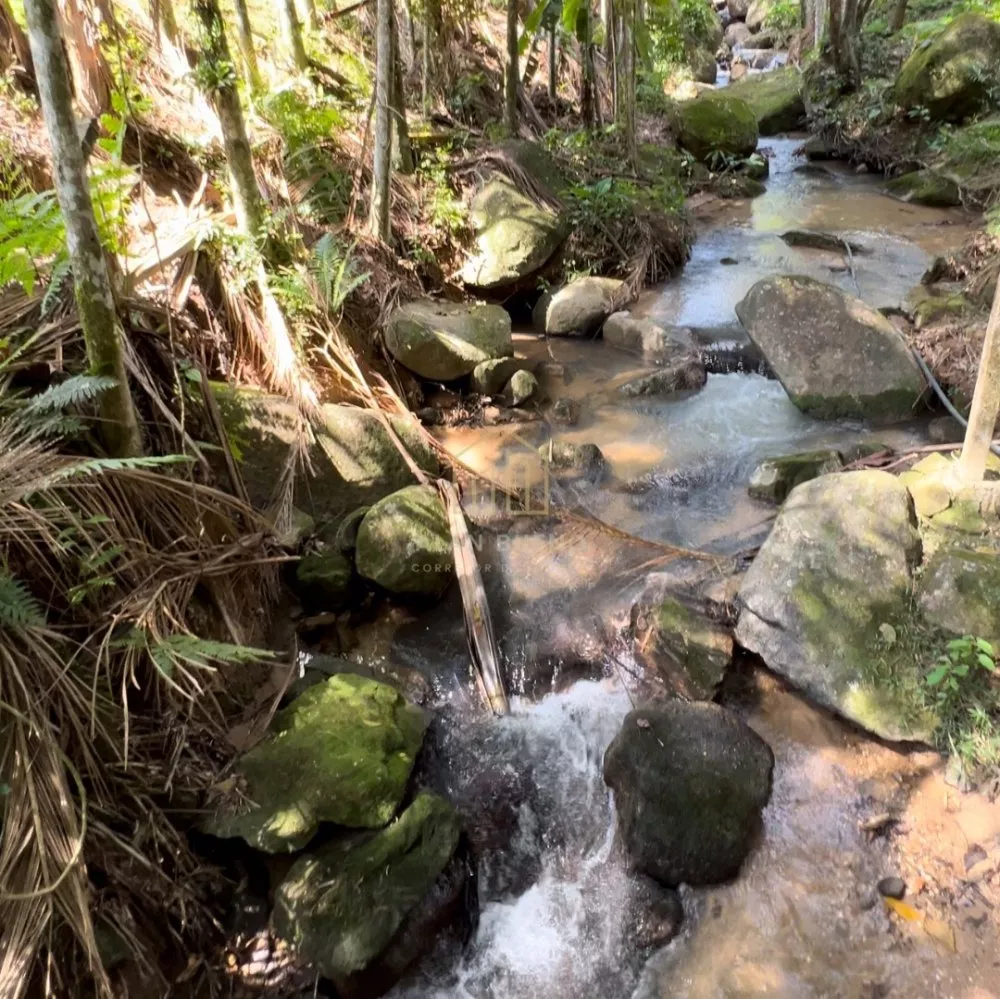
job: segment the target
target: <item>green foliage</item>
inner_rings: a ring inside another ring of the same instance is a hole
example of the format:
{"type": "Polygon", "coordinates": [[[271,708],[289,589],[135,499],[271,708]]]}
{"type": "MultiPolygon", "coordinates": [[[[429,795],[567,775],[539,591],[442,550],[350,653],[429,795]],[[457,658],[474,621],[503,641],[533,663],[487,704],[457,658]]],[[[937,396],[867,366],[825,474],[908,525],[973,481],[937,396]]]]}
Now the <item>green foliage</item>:
{"type": "Polygon", "coordinates": [[[951,162],[965,167],[972,166],[992,166],[1000,160],[1000,118],[990,118],[962,127],[958,127],[948,124],[942,125],[930,144],[931,149],[942,154],[951,162]]]}
{"type": "Polygon", "coordinates": [[[765,28],[770,29],[782,35],[788,34],[796,30],[800,24],[800,5],[798,0],[775,0],[765,18],[765,28]]]}
{"type": "Polygon", "coordinates": [[[422,191],[425,195],[430,223],[437,229],[442,229],[450,236],[456,235],[468,225],[467,214],[463,204],[452,189],[448,179],[447,168],[451,158],[451,150],[447,148],[437,148],[433,154],[422,157],[417,173],[422,182],[422,191]]]}
{"type": "Polygon", "coordinates": [[[706,0],[651,0],[647,9],[646,27],[648,36],[648,50],[645,54],[647,61],[660,72],[666,67],[684,62],[688,48],[693,45],[705,45],[717,29],[718,22],[715,12],[706,0]]]}
{"type": "Polygon", "coordinates": [[[273,658],[273,652],[251,647],[204,639],[194,635],[181,633],[157,638],[138,628],[134,628],[116,643],[117,647],[146,651],[161,676],[168,680],[172,679],[179,668],[187,666],[203,669],[219,663],[244,665],[273,658]]]}
{"type": "Polygon", "coordinates": [[[328,314],[336,316],[340,314],[349,295],[371,277],[371,272],[361,272],[353,255],[354,244],[346,248],[332,234],[326,234],[313,247],[308,266],[313,276],[323,304],[328,314]]]}
{"type": "Polygon", "coordinates": [[[12,575],[4,568],[0,568],[0,631],[17,632],[44,626],[45,622],[44,612],[38,601],[32,596],[23,583],[12,575]]]}

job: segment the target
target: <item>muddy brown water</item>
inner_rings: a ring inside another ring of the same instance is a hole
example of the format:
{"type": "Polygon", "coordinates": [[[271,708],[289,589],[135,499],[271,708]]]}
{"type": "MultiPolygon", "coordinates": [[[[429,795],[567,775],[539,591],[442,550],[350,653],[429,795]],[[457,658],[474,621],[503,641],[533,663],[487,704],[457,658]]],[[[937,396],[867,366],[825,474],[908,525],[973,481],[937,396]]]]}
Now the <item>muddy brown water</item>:
{"type": "MultiPolygon", "coordinates": [[[[545,697],[525,684],[507,717],[492,720],[475,713],[460,629],[445,637],[439,615],[415,619],[394,632],[384,655],[438,677],[433,696],[441,713],[435,778],[442,790],[460,799],[479,784],[516,789],[505,819],[515,832],[479,857],[480,923],[462,952],[435,953],[392,993],[396,999],[884,999],[1000,999],[1000,944],[996,930],[1000,897],[1000,805],[948,786],[940,757],[928,751],[882,745],[808,704],[757,667],[745,667],[723,696],[772,745],[776,758],[774,789],[760,841],[733,884],[682,893],[686,920],[680,936],[658,951],[640,946],[627,868],[615,841],[614,806],[601,778],[602,754],[631,706],[629,650],[614,643],[649,572],[681,576],[692,566],[579,522],[558,526],[539,519],[538,526],[500,532],[480,558],[488,568],[502,646],[512,684],[529,675],[541,653],[566,667],[545,697]],[[905,878],[918,919],[910,923],[888,912],[873,886],[889,874],[905,878]],[[458,666],[441,681],[441,665],[450,655],[458,666]]],[[[799,414],[776,381],[748,374],[711,375],[704,390],[676,399],[626,399],[618,387],[644,369],[642,361],[598,341],[540,340],[525,330],[516,339],[519,352],[563,364],[566,373],[555,393],[579,400],[583,417],[573,429],[551,428],[559,438],[600,445],[612,473],[600,484],[577,484],[561,499],[642,540],[733,553],[766,528],[771,511],[746,498],[746,483],[755,463],[770,455],[877,439],[896,447],[924,441],[921,424],[876,431],[856,421],[821,423],[799,414]]],[[[705,342],[742,338],[732,308],[756,280],[775,273],[806,273],[855,291],[875,306],[899,306],[935,254],[961,243],[971,224],[964,214],[902,204],[881,195],[878,180],[838,168],[802,172],[795,139],[769,140],[773,167],[767,193],[750,203],[696,206],[700,229],[690,264],[677,279],[644,295],[636,309],[660,321],[696,327],[705,342]],[[787,247],[778,234],[791,227],[841,231],[872,251],[854,259],[854,277],[836,255],[787,247]]],[[[533,451],[550,431],[545,424],[440,431],[440,440],[453,454],[496,479],[521,482],[543,474],[533,451]]]]}

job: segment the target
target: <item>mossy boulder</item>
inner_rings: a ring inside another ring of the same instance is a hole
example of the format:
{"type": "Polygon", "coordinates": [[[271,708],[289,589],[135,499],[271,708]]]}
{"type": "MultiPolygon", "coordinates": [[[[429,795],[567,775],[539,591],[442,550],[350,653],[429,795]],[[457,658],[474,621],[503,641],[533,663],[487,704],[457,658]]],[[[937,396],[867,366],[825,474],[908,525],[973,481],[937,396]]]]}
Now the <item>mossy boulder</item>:
{"type": "Polygon", "coordinates": [[[758,465],[752,474],[748,488],[749,495],[754,499],[777,504],[782,503],[796,486],[819,476],[839,471],[844,464],[840,453],[834,450],[819,450],[766,459],[758,465]]]}
{"type": "Polygon", "coordinates": [[[522,405],[532,399],[538,391],[538,383],[534,374],[526,370],[519,370],[513,375],[504,389],[503,394],[504,400],[508,405],[516,407],[522,405]]]}
{"type": "Polygon", "coordinates": [[[641,708],[628,714],[604,757],[604,781],[613,789],[620,833],[632,867],[667,886],[716,884],[736,876],[760,828],[760,814],[769,799],[774,758],[769,746],[738,717],[717,704],[674,701],[655,707],[641,708]]]}
{"type": "Polygon", "coordinates": [[[394,688],[350,674],[341,674],[307,690],[276,716],[267,738],[244,755],[236,766],[237,775],[244,781],[246,798],[254,804],[247,812],[216,815],[206,823],[206,831],[220,837],[241,837],[253,846],[269,853],[294,852],[308,844],[322,821],[353,828],[378,829],[390,821],[401,803],[428,721],[423,711],[405,701],[394,688]]]}
{"type": "Polygon", "coordinates": [[[634,317],[627,311],[618,311],[609,316],[603,325],[602,336],[607,344],[661,363],[680,360],[695,352],[695,342],[692,332],[687,328],[672,326],[662,326],[648,319],[634,317]]]}
{"type": "Polygon", "coordinates": [[[483,303],[455,303],[425,299],[408,303],[396,309],[390,317],[384,335],[386,348],[399,363],[423,378],[439,381],[450,381],[471,373],[481,362],[512,356],[513,352],[510,315],[500,306],[483,303]]]}
{"type": "Polygon", "coordinates": [[[731,84],[725,89],[725,93],[745,101],[751,108],[756,118],[761,136],[771,136],[797,129],[805,124],[806,112],[802,94],[801,75],[795,67],[788,67],[748,77],[731,84]]]}
{"type": "Polygon", "coordinates": [[[523,286],[550,261],[568,233],[568,229],[548,202],[557,196],[564,185],[556,165],[545,149],[534,143],[512,139],[501,147],[501,152],[529,176],[534,186],[545,198],[526,192],[504,174],[495,174],[473,198],[470,207],[470,216],[477,233],[475,249],[464,264],[461,276],[467,286],[484,291],[511,290],[523,286]]]}
{"type": "Polygon", "coordinates": [[[917,590],[918,603],[926,621],[954,635],[982,637],[992,641],[1000,640],[1000,553],[957,547],[943,547],[934,553],[922,572],[917,590]]]}
{"type": "Polygon", "coordinates": [[[429,484],[408,487],[390,495],[372,506],[361,521],[356,544],[355,561],[358,573],[393,594],[440,596],[454,576],[452,541],[446,512],[437,491],[429,484]]]}
{"type": "Polygon", "coordinates": [[[925,389],[924,379],[903,337],[885,316],[839,289],[807,277],[789,276],[764,279],[753,286],[736,308],[739,319],[798,408],[818,418],[859,417],[885,422],[909,419],[925,389]]]}
{"type": "Polygon", "coordinates": [[[887,192],[900,200],[935,207],[952,207],[961,205],[962,201],[959,186],[955,181],[931,170],[920,170],[904,174],[889,181],[886,186],[887,192]]]}
{"type": "MultiPolygon", "coordinates": [[[[312,475],[299,477],[296,486],[295,505],[319,521],[330,521],[361,505],[367,505],[415,481],[413,474],[375,412],[341,404],[324,404],[319,407],[319,421],[312,426],[314,438],[307,446],[312,475]]],[[[252,503],[262,510],[269,506],[289,458],[290,449],[300,444],[302,436],[301,415],[297,406],[285,398],[214,383],[212,388],[232,448],[252,503]]],[[[435,476],[439,471],[439,461],[413,418],[389,414],[389,423],[417,466],[435,476]]]]}
{"type": "Polygon", "coordinates": [[[753,153],[757,146],[759,132],[756,117],[748,104],[739,98],[728,95],[724,90],[680,105],[677,112],[678,137],[680,145],[699,160],[708,161],[715,154],[744,157],[753,153]]]}
{"type": "Polygon", "coordinates": [[[529,366],[529,362],[515,357],[506,357],[482,362],[474,368],[470,380],[470,390],[486,395],[496,395],[500,393],[516,372],[529,366]]]}
{"type": "Polygon", "coordinates": [[[620,306],[625,295],[624,281],[612,278],[595,276],[588,276],[577,279],[553,292],[542,294],[533,311],[533,322],[537,330],[550,336],[593,335],[600,329],[606,318],[620,306]]]}
{"type": "Polygon", "coordinates": [[[715,58],[714,52],[698,44],[689,46],[687,53],[686,60],[694,80],[700,83],[714,85],[717,79],[718,71],[718,65],[715,58]]]}
{"type": "Polygon", "coordinates": [[[966,12],[954,19],[935,36],[919,45],[901,67],[893,91],[896,102],[905,109],[925,107],[934,120],[960,121],[988,106],[992,100],[1000,57],[1000,25],[985,15],[966,12]]]}
{"type": "Polygon", "coordinates": [[[920,684],[924,663],[910,655],[891,662],[880,629],[886,624],[902,632],[911,619],[912,571],[920,559],[921,544],[906,484],[885,471],[864,470],[821,476],[794,489],[780,511],[772,531],[746,575],[738,593],[740,612],[735,634],[738,643],[761,656],[766,664],[817,702],[885,739],[929,739],[934,726],[934,719],[914,709],[905,689],[920,684]]]}
{"type": "Polygon", "coordinates": [[[338,840],[297,860],[277,890],[273,917],[276,933],[293,945],[299,957],[336,985],[339,996],[382,995],[420,954],[420,948],[429,949],[457,900],[454,884],[439,893],[435,890],[452,863],[460,844],[461,830],[458,814],[446,800],[430,792],[421,792],[395,822],[375,835],[338,840]]]}
{"type": "Polygon", "coordinates": [[[295,589],[307,610],[317,612],[341,609],[349,599],[353,577],[353,566],[349,558],[336,548],[326,547],[322,550],[304,555],[295,568],[295,589]]]}

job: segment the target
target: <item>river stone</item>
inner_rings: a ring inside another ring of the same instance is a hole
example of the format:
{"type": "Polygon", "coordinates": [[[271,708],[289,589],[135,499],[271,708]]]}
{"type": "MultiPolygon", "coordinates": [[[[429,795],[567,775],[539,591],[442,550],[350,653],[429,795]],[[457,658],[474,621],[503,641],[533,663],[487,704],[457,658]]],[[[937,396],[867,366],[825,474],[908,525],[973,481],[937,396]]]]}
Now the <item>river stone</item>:
{"type": "Polygon", "coordinates": [[[339,549],[328,547],[323,550],[305,555],[296,566],[295,581],[295,590],[307,610],[313,613],[341,609],[348,600],[353,576],[353,567],[351,562],[339,549]]]}
{"type": "Polygon", "coordinates": [[[769,746],[736,715],[716,704],[673,701],[654,707],[641,708],[629,714],[604,756],[604,780],[613,791],[620,833],[632,867],[668,886],[716,884],[736,877],[760,827],[760,814],[769,799],[774,758],[769,746]]]}
{"type": "Polygon", "coordinates": [[[775,0],[752,0],[749,6],[745,22],[752,32],[757,33],[761,30],[775,0]]]}
{"type": "Polygon", "coordinates": [[[504,400],[508,405],[516,407],[522,405],[533,397],[538,389],[538,381],[530,371],[520,370],[513,375],[507,384],[503,392],[504,400]]]}
{"type": "Polygon", "coordinates": [[[511,357],[506,357],[482,362],[475,367],[470,378],[470,387],[472,391],[485,395],[496,395],[500,393],[516,372],[522,369],[528,362],[522,359],[511,357]]]}
{"type": "Polygon", "coordinates": [[[935,36],[915,49],[900,69],[893,92],[896,103],[907,110],[917,107],[927,108],[933,120],[960,121],[991,103],[1000,57],[1000,25],[985,15],[967,12],[954,19],[935,36]]]}
{"type": "Polygon", "coordinates": [[[783,232],[780,237],[788,246],[808,248],[837,253],[844,253],[847,248],[855,255],[870,255],[871,251],[863,245],[848,239],[839,234],[813,230],[794,229],[783,232]]]}
{"type": "Polygon", "coordinates": [[[579,421],[581,413],[580,403],[572,398],[565,397],[554,400],[549,413],[549,418],[554,424],[565,426],[575,426],[579,421]]]}
{"type": "MultiPolygon", "coordinates": [[[[391,439],[378,415],[366,409],[337,404],[322,404],[318,410],[319,421],[312,424],[314,440],[307,445],[312,475],[297,477],[294,503],[318,521],[334,520],[358,506],[367,505],[415,481],[413,473],[391,439]]],[[[298,407],[288,399],[251,390],[213,383],[211,387],[252,504],[261,510],[269,507],[288,461],[291,448],[300,446],[302,435],[301,417],[298,407]]],[[[387,414],[390,425],[418,467],[435,476],[440,471],[437,456],[428,444],[417,421],[407,416],[387,414]]]]}
{"type": "Polygon", "coordinates": [[[670,691],[687,699],[708,700],[712,699],[732,660],[733,644],[730,631],[708,617],[704,611],[675,596],[669,596],[654,607],[637,609],[633,631],[639,658],[653,669],[657,678],[663,681],[670,691]]]}
{"type": "Polygon", "coordinates": [[[754,285],[736,308],[738,317],[795,404],[801,410],[822,419],[852,416],[891,422],[910,418],[924,390],[924,379],[903,337],[885,316],[837,288],[806,277],[792,276],[765,279],[754,285]]]}
{"type": "Polygon", "coordinates": [[[621,280],[603,277],[588,276],[576,280],[552,293],[547,293],[541,297],[533,312],[533,323],[539,331],[552,336],[582,335],[589,336],[597,332],[606,318],[613,312],[623,294],[624,284],[621,280]]]}
{"type": "MultiPolygon", "coordinates": [[[[885,739],[928,739],[934,720],[910,715],[895,685],[881,683],[872,665],[883,656],[880,625],[903,628],[909,620],[912,568],[920,558],[921,545],[907,487],[894,476],[879,470],[861,470],[822,476],[794,488],[779,513],[773,529],[743,580],[738,596],[740,613],[735,635],[737,642],[760,656],[768,666],[816,701],[885,739]]],[[[919,682],[922,664],[904,656],[895,668],[919,682]]]]}
{"type": "Polygon", "coordinates": [[[920,609],[928,622],[954,635],[982,637],[992,641],[1000,640],[1000,554],[953,547],[940,548],[931,558],[920,577],[917,593],[920,609]]]}
{"type": "Polygon", "coordinates": [[[341,674],[307,690],[276,715],[267,738],[244,755],[236,766],[236,773],[246,782],[245,795],[255,806],[242,814],[216,815],[207,822],[204,830],[219,837],[242,837],[255,848],[271,853],[298,851],[310,841],[322,821],[353,828],[379,828],[391,820],[402,800],[428,721],[422,710],[406,702],[394,688],[350,674],[341,674]]]}
{"type": "Polygon", "coordinates": [[[621,394],[628,397],[638,397],[652,395],[669,395],[677,392],[700,389],[705,385],[707,378],[706,368],[697,356],[690,356],[651,373],[629,381],[619,388],[621,394]]]}
{"type": "Polygon", "coordinates": [[[747,76],[726,88],[726,92],[745,101],[751,108],[756,118],[761,136],[773,136],[802,127],[806,119],[806,114],[799,71],[792,66],[759,74],[747,76]]]}
{"type": "Polygon", "coordinates": [[[556,472],[570,472],[582,475],[593,481],[600,479],[607,469],[607,463],[604,455],[596,444],[588,443],[578,444],[565,441],[551,440],[538,448],[539,455],[556,472]]]}
{"type": "Polygon", "coordinates": [[[686,60],[694,80],[699,83],[715,85],[718,74],[718,65],[714,53],[701,45],[693,45],[688,48],[686,60]]]}
{"type": "Polygon", "coordinates": [[[749,156],[757,148],[758,136],[757,120],[750,106],[743,100],[728,95],[725,89],[682,104],[677,112],[679,140],[680,145],[699,160],[708,161],[715,154],[743,157],[749,156]]]}
{"type": "MultiPolygon", "coordinates": [[[[401,937],[414,936],[408,922],[448,867],[460,844],[461,828],[456,810],[444,799],[430,792],[422,792],[394,823],[370,837],[345,837],[297,860],[276,892],[273,920],[277,934],[293,946],[298,956],[336,984],[339,996],[381,995],[420,953],[385,953],[401,937]],[[378,964],[383,966],[378,975],[370,974],[378,964]]],[[[422,942],[427,949],[433,944],[433,935],[422,942]]]]}
{"type": "Polygon", "coordinates": [[[748,488],[749,495],[755,499],[778,504],[782,503],[795,486],[822,475],[839,471],[844,464],[841,455],[836,450],[819,450],[766,459],[758,465],[752,474],[748,488]]]}
{"type": "Polygon", "coordinates": [[[961,194],[957,183],[953,180],[927,169],[904,174],[889,181],[886,186],[887,192],[903,201],[935,207],[954,207],[962,204],[961,194]]]}
{"type": "Polygon", "coordinates": [[[750,0],[727,0],[727,8],[731,19],[735,22],[740,22],[744,21],[748,13],[750,5],[750,0]]]}
{"type": "Polygon", "coordinates": [[[645,357],[662,362],[676,360],[695,351],[695,342],[690,330],[677,326],[663,327],[647,319],[634,318],[628,311],[618,311],[609,316],[603,326],[603,339],[611,346],[643,354],[645,357]]]}
{"type": "Polygon", "coordinates": [[[733,20],[726,28],[724,34],[724,41],[731,49],[746,46],[752,34],[749,28],[741,20],[733,20]]]}
{"type": "Polygon", "coordinates": [[[385,343],[389,352],[397,361],[422,378],[441,381],[449,381],[471,373],[480,362],[512,355],[511,322],[508,313],[499,306],[483,303],[456,303],[424,299],[408,303],[396,309],[390,317],[385,332],[385,343]]]}
{"type": "Polygon", "coordinates": [[[392,593],[437,596],[443,592],[453,577],[453,547],[447,515],[436,489],[428,485],[407,487],[374,504],[365,516],[358,531],[355,559],[358,573],[392,593]]]}

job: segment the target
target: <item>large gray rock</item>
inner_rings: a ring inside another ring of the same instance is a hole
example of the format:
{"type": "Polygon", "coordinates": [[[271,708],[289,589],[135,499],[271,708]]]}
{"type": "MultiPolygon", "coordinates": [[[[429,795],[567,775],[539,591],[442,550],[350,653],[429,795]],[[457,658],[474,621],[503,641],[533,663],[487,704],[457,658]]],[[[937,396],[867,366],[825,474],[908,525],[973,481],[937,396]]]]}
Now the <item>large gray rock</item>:
{"type": "Polygon", "coordinates": [[[650,373],[631,380],[620,387],[619,392],[629,398],[653,395],[669,395],[683,391],[697,390],[705,385],[707,378],[706,368],[697,356],[688,356],[650,373]]]}
{"type": "Polygon", "coordinates": [[[750,5],[750,0],[728,0],[726,5],[729,15],[733,22],[743,22],[748,14],[750,5]]]}
{"type": "Polygon", "coordinates": [[[390,354],[400,363],[421,377],[439,381],[450,381],[468,374],[481,362],[512,356],[511,322],[508,313],[499,306],[483,303],[454,303],[426,299],[408,303],[396,309],[389,319],[385,333],[385,344],[390,354]]]}
{"type": "Polygon", "coordinates": [[[725,29],[724,38],[725,43],[732,49],[742,46],[746,46],[753,33],[749,29],[742,21],[733,20],[725,29]]]}
{"type": "Polygon", "coordinates": [[[436,596],[441,594],[454,576],[452,542],[446,512],[437,491],[430,485],[409,486],[372,505],[362,521],[357,536],[355,560],[358,573],[392,593],[436,596]]]}
{"type": "Polygon", "coordinates": [[[1000,639],[1000,554],[963,548],[944,547],[935,552],[924,569],[918,585],[918,603],[925,619],[933,625],[958,636],[973,636],[995,641],[1000,639]]]}
{"type": "Polygon", "coordinates": [[[470,378],[470,387],[472,391],[487,395],[496,395],[500,393],[516,372],[530,366],[530,362],[514,357],[507,357],[482,362],[475,367],[470,378]]]}
{"type": "MultiPolygon", "coordinates": [[[[312,475],[297,477],[295,505],[318,521],[335,519],[360,505],[367,505],[416,481],[414,476],[377,415],[369,410],[338,404],[323,404],[319,409],[319,422],[312,425],[314,440],[307,446],[312,475]]],[[[285,398],[213,383],[213,392],[252,504],[262,510],[269,506],[293,448],[299,446],[303,435],[301,414],[297,406],[285,398]]],[[[418,467],[435,476],[440,471],[437,456],[426,441],[416,420],[404,416],[388,415],[388,422],[418,467]]]]}
{"type": "Polygon", "coordinates": [[[659,362],[671,362],[695,353],[696,347],[691,331],[682,327],[663,327],[647,319],[635,318],[627,311],[618,311],[609,316],[604,324],[602,333],[604,341],[612,346],[640,354],[649,359],[659,362]]]}
{"type": "Polygon", "coordinates": [[[747,25],[752,32],[756,33],[761,30],[775,0],[751,0],[745,20],[747,25]]]}
{"type": "Polygon", "coordinates": [[[966,13],[954,19],[933,38],[919,45],[901,67],[894,89],[895,101],[904,108],[924,107],[935,120],[961,120],[995,102],[994,90],[1000,55],[1000,25],[984,14],[966,13]]]}
{"type": "Polygon", "coordinates": [[[756,116],[747,102],[727,93],[729,87],[682,104],[677,112],[678,143],[699,160],[710,162],[717,155],[748,157],[757,147],[759,132],[756,116]]]}
{"type": "Polygon", "coordinates": [[[245,800],[253,803],[249,809],[223,812],[206,821],[206,831],[220,837],[242,837],[253,846],[267,852],[293,852],[308,844],[322,821],[353,828],[377,829],[391,820],[401,802],[428,722],[422,710],[406,702],[394,688],[351,674],[341,674],[307,690],[275,717],[268,737],[244,755],[235,767],[244,784],[245,800]]]}
{"type": "Polygon", "coordinates": [[[806,114],[802,91],[801,76],[797,68],[789,67],[747,76],[724,89],[732,95],[746,101],[755,114],[761,136],[770,136],[800,128],[805,124],[806,114]]]}
{"type": "Polygon", "coordinates": [[[433,946],[437,934],[453,921],[461,907],[467,876],[455,861],[462,831],[456,810],[442,797],[423,791],[394,823],[372,837],[346,837],[296,861],[275,894],[274,923],[277,933],[294,946],[298,956],[336,984],[338,994],[350,999],[380,995],[394,984],[410,964],[433,946]]]}
{"type": "Polygon", "coordinates": [[[755,284],[736,308],[737,316],[798,408],[822,419],[852,416],[887,422],[902,420],[911,416],[925,388],[924,379],[904,339],[887,318],[858,299],[809,277],[791,276],[765,279],[755,284]]]}
{"type": "Polygon", "coordinates": [[[587,336],[595,334],[610,314],[622,304],[624,284],[621,280],[604,277],[587,276],[576,280],[552,293],[546,293],[540,299],[533,312],[533,323],[539,331],[552,336],[582,335],[587,336]]]}
{"type": "Polygon", "coordinates": [[[908,684],[919,684],[923,665],[902,647],[886,649],[882,625],[904,632],[910,621],[912,570],[920,560],[921,544],[907,487],[891,474],[873,469],[821,476],[794,489],[782,507],[771,533],[745,577],[738,593],[740,612],[735,637],[742,646],[760,655],[766,664],[814,700],[886,739],[927,739],[934,725],[933,718],[912,711],[912,704],[902,692],[908,684]]]}
{"type": "Polygon", "coordinates": [[[716,704],[673,701],[657,707],[642,708],[629,714],[604,756],[604,779],[614,792],[619,830],[632,866],[667,886],[716,884],[735,877],[760,827],[760,814],[770,795],[773,755],[768,745],[734,714],[716,704]]]}
{"type": "Polygon", "coordinates": [[[752,474],[747,490],[751,497],[762,501],[781,504],[796,486],[822,475],[838,471],[844,464],[841,454],[834,450],[819,450],[766,459],[757,466],[752,474]]]}

